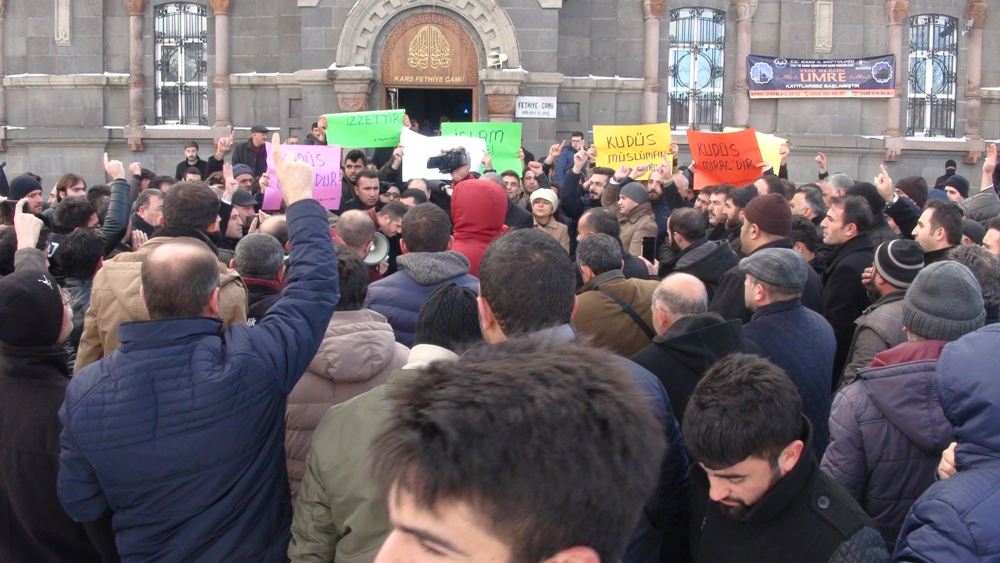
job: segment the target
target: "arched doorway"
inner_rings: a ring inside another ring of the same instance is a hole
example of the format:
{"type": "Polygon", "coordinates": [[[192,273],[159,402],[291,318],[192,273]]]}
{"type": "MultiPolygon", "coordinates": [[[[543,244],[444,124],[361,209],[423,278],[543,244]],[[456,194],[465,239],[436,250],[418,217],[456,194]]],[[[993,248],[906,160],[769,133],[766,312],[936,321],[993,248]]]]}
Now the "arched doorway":
{"type": "Polygon", "coordinates": [[[405,108],[412,118],[427,125],[427,130],[437,128],[443,117],[453,121],[476,121],[478,114],[479,76],[479,58],[472,37],[455,19],[439,13],[423,13],[409,17],[393,29],[383,46],[380,66],[381,108],[405,108]]]}

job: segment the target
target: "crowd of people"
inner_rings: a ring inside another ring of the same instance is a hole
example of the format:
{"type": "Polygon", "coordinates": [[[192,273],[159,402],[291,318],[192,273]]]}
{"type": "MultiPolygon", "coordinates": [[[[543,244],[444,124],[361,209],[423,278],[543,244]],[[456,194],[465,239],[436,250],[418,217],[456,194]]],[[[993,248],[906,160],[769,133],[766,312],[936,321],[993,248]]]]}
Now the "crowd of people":
{"type": "MultiPolygon", "coordinates": [[[[538,158],[522,148],[520,169],[472,171],[468,163],[448,169],[452,181],[403,180],[403,148],[344,150],[340,208],[326,210],[313,196],[314,172],[308,164],[283,157],[279,136],[257,125],[244,143],[221,137],[207,162],[190,141],[172,177],[103,156],[109,184],[89,185],[76,173],[62,176],[44,202],[41,178],[27,172],[0,183],[0,464],[0,561],[548,561],[555,562],[760,561],[847,562],[1000,560],[1000,391],[993,353],[1000,345],[1000,170],[996,145],[988,150],[978,191],[949,163],[933,185],[919,177],[893,179],[885,168],[870,182],[827,171],[826,155],[818,154],[815,182],[793,183],[784,161],[747,186],[696,186],[697,162],[681,164],[675,143],[660,162],[613,169],[595,165],[597,154],[579,131],[538,158]],[[263,212],[269,149],[281,187],[281,210],[263,212]]],[[[303,142],[325,145],[327,124],[320,118],[303,142]]]]}

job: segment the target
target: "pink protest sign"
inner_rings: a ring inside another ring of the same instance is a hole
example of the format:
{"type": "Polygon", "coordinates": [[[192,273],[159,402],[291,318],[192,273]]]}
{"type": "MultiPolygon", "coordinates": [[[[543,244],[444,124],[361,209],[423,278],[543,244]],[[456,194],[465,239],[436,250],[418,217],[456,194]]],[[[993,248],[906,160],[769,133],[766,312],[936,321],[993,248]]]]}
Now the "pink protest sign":
{"type": "MultiPolygon", "coordinates": [[[[284,158],[303,161],[311,165],[315,173],[314,190],[314,198],[327,209],[334,210],[339,209],[342,192],[341,181],[341,147],[333,145],[282,145],[281,150],[284,158]]],[[[276,171],[270,142],[266,142],[267,156],[267,172],[270,184],[265,193],[262,209],[266,211],[280,209],[282,194],[276,171]]]]}

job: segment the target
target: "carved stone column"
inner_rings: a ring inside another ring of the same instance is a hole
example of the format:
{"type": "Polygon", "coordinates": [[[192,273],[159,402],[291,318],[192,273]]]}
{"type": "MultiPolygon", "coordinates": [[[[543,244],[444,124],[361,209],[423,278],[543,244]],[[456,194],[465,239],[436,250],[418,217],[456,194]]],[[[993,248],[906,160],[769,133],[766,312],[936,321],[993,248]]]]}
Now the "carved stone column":
{"type": "Polygon", "coordinates": [[[146,123],[144,115],[144,90],[146,83],[144,75],[143,39],[144,35],[144,19],[146,7],[146,0],[125,0],[125,4],[129,12],[129,121],[124,132],[131,150],[136,151],[144,150],[142,142],[142,130],[146,123]]]}
{"type": "MultiPolygon", "coordinates": [[[[965,12],[965,21],[972,20],[972,25],[967,42],[968,62],[966,97],[966,123],[965,136],[969,139],[981,139],[981,89],[983,38],[983,30],[988,10],[986,0],[968,0],[965,12]]],[[[964,161],[969,164],[975,164],[981,155],[980,151],[970,151],[964,161]]]]}
{"type": "Polygon", "coordinates": [[[896,86],[894,97],[887,99],[884,132],[886,139],[886,149],[885,161],[897,161],[901,152],[902,140],[901,126],[902,86],[904,82],[904,77],[900,75],[899,68],[907,68],[903,47],[903,29],[908,20],[909,12],[909,0],[887,0],[885,6],[887,21],[887,46],[889,50],[895,57],[895,69],[894,73],[896,86]]]}
{"type": "Polygon", "coordinates": [[[483,85],[485,94],[487,98],[487,113],[491,122],[513,122],[515,115],[516,98],[526,77],[524,72],[505,72],[500,70],[486,69],[480,71],[480,80],[483,85]]]}
{"type": "Polygon", "coordinates": [[[215,15],[215,74],[213,81],[215,92],[215,105],[216,119],[213,125],[218,128],[229,128],[232,124],[230,113],[230,13],[232,0],[209,0],[215,15]]]}
{"type": "Polygon", "coordinates": [[[369,107],[369,99],[374,83],[374,72],[368,68],[346,69],[335,68],[328,70],[328,77],[333,83],[337,98],[340,112],[350,112],[367,111],[369,107]]]}
{"type": "Polygon", "coordinates": [[[658,97],[660,86],[658,75],[659,61],[660,26],[666,0],[642,0],[642,4],[644,16],[644,72],[642,118],[643,123],[653,123],[657,122],[658,104],[658,97]]]}
{"type": "Polygon", "coordinates": [[[7,112],[6,101],[6,90],[3,84],[3,79],[6,74],[6,14],[6,0],[0,0],[0,151],[7,151],[6,142],[7,112]]]}
{"type": "Polygon", "coordinates": [[[734,126],[739,127],[749,127],[749,108],[750,102],[746,62],[751,50],[753,17],[756,11],[758,4],[757,0],[732,0],[732,5],[735,10],[737,25],[736,82],[734,89],[734,126]]]}

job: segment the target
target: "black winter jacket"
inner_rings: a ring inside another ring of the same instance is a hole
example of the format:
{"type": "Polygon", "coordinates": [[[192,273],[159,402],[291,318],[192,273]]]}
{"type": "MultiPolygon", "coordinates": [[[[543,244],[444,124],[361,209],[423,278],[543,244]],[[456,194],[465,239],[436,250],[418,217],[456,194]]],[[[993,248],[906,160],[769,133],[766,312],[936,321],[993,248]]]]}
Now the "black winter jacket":
{"type": "Polygon", "coordinates": [[[837,351],[831,376],[832,391],[837,389],[852,341],[855,328],[855,322],[871,304],[867,290],[860,280],[864,270],[873,265],[874,257],[872,243],[867,234],[861,234],[834,248],[827,259],[827,267],[823,277],[823,314],[833,328],[837,343],[837,351]]]}
{"type": "Polygon", "coordinates": [[[709,299],[712,299],[723,276],[726,272],[737,265],[738,261],[729,244],[725,242],[709,241],[703,238],[696,241],[678,254],[668,263],[661,263],[658,275],[662,278],[672,273],[685,273],[695,276],[705,284],[709,299]]]}

